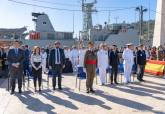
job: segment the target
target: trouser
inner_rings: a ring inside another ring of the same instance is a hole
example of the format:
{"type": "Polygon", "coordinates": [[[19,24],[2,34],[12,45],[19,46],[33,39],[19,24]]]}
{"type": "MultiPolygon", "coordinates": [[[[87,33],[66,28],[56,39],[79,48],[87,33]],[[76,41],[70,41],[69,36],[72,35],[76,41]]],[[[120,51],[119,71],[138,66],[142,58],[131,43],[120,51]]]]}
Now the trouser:
{"type": "Polygon", "coordinates": [[[61,88],[62,78],[61,73],[62,75],[62,66],[60,65],[55,65],[55,68],[53,69],[53,73],[52,84],[54,89],[56,86],[56,79],[58,76],[58,88],[61,88]]]}
{"type": "Polygon", "coordinates": [[[131,76],[132,68],[132,64],[126,63],[124,65],[124,77],[125,83],[131,82],[131,76]]]}
{"type": "Polygon", "coordinates": [[[93,90],[93,82],[95,75],[96,66],[94,65],[87,65],[86,69],[87,75],[86,86],[87,90],[90,90],[88,89],[93,90]]]}
{"type": "Polygon", "coordinates": [[[8,67],[7,66],[5,58],[2,62],[2,70],[6,70],[8,67]]]}
{"type": "Polygon", "coordinates": [[[46,68],[49,69],[49,54],[47,54],[46,63],[46,68]]]}
{"type": "Polygon", "coordinates": [[[99,70],[99,74],[101,83],[104,84],[105,84],[106,80],[106,68],[102,67],[100,67],[99,70]]]}
{"type": "Polygon", "coordinates": [[[46,71],[47,73],[46,62],[42,64],[42,70],[45,74],[46,71]]]}
{"type": "MultiPolygon", "coordinates": [[[[21,90],[22,86],[22,81],[23,75],[16,75],[10,74],[10,76],[11,80],[10,78],[11,90],[14,91],[15,90],[16,82],[17,79],[18,81],[18,89],[21,90]]],[[[19,72],[18,74],[20,74],[19,72]]]]}
{"type": "Polygon", "coordinates": [[[74,68],[76,68],[78,64],[78,58],[77,57],[73,57],[71,61],[74,68]]]}
{"type": "Polygon", "coordinates": [[[2,67],[0,65],[0,79],[2,76],[2,67]]]}
{"type": "Polygon", "coordinates": [[[24,62],[23,68],[24,66],[24,75],[26,75],[26,71],[30,72],[29,63],[29,61],[24,61],[23,64],[24,62]]]}
{"type": "Polygon", "coordinates": [[[40,70],[35,71],[35,74],[33,74],[34,87],[36,88],[37,86],[37,79],[38,81],[38,87],[40,88],[41,87],[42,79],[42,68],[38,69],[40,70]]]}
{"type": "Polygon", "coordinates": [[[117,80],[117,76],[118,70],[118,66],[116,65],[117,66],[112,66],[111,75],[111,83],[113,83],[113,79],[116,84],[117,80]]]}
{"type": "Polygon", "coordinates": [[[138,80],[142,80],[144,75],[144,73],[145,65],[138,65],[138,69],[137,78],[138,80]]]}

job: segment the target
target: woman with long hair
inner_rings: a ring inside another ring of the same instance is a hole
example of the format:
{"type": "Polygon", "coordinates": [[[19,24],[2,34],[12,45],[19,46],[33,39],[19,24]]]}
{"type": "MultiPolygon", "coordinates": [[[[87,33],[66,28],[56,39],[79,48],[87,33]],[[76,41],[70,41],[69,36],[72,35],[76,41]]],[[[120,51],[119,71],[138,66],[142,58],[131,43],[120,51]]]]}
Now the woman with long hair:
{"type": "Polygon", "coordinates": [[[31,60],[32,70],[32,74],[34,82],[35,93],[37,90],[36,88],[37,84],[36,83],[38,79],[38,81],[39,93],[41,91],[41,87],[42,77],[42,57],[40,53],[40,47],[36,46],[34,46],[32,55],[31,56],[31,60]]]}

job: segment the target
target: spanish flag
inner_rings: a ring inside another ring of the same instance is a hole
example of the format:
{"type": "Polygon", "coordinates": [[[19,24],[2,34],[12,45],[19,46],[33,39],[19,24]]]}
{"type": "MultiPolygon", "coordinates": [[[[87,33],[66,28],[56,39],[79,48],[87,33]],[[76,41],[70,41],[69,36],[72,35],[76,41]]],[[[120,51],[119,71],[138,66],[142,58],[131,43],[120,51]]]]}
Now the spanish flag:
{"type": "Polygon", "coordinates": [[[146,65],[145,68],[145,72],[148,73],[159,76],[163,76],[164,72],[165,65],[165,61],[149,60],[148,60],[146,65]]]}

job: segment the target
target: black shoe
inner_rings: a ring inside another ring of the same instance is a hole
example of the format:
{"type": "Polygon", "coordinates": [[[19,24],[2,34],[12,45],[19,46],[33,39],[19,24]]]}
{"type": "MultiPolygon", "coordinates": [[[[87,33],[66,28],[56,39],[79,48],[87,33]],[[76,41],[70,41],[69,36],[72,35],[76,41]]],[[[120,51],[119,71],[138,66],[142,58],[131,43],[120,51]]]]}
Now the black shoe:
{"type": "Polygon", "coordinates": [[[141,79],[137,78],[138,81],[143,81],[141,79]]]}
{"type": "Polygon", "coordinates": [[[41,89],[39,87],[39,92],[41,92],[41,89]]]}
{"type": "Polygon", "coordinates": [[[145,80],[141,79],[142,82],[145,82],[145,80]]]}
{"type": "Polygon", "coordinates": [[[113,82],[111,82],[111,85],[113,85],[113,82]]]}
{"type": "Polygon", "coordinates": [[[56,89],[54,86],[53,88],[54,92],[56,89]]]}
{"type": "Polygon", "coordinates": [[[88,91],[87,89],[86,93],[90,93],[89,89],[88,91]]]}
{"type": "Polygon", "coordinates": [[[61,87],[57,89],[62,90],[63,90],[61,87]]]}
{"type": "Polygon", "coordinates": [[[16,92],[13,91],[12,90],[10,94],[12,95],[16,92]]]}
{"type": "Polygon", "coordinates": [[[118,85],[120,83],[116,82],[114,83],[118,85]]]}
{"type": "Polygon", "coordinates": [[[90,91],[91,93],[95,93],[95,92],[92,88],[90,91]]]}
{"type": "Polygon", "coordinates": [[[22,92],[22,90],[19,90],[20,95],[22,92]]]}
{"type": "Polygon", "coordinates": [[[103,86],[106,84],[104,83],[100,84],[103,86]]]}

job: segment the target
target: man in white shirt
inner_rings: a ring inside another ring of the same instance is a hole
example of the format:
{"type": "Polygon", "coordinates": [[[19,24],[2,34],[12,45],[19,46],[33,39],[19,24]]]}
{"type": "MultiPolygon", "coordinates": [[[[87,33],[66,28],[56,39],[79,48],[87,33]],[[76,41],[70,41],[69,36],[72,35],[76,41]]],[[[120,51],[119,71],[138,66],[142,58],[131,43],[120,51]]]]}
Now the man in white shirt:
{"type": "Polygon", "coordinates": [[[42,70],[45,74],[47,72],[46,63],[47,58],[47,54],[44,48],[41,49],[42,62],[42,70]]]}
{"type": "Polygon", "coordinates": [[[98,61],[99,74],[101,83],[103,85],[105,85],[106,79],[106,70],[108,67],[108,62],[109,64],[108,59],[108,51],[106,49],[106,45],[102,44],[100,44],[100,49],[97,53],[98,61]]]}
{"type": "Polygon", "coordinates": [[[134,63],[133,49],[133,45],[134,44],[130,43],[126,45],[128,46],[127,47],[124,51],[122,56],[124,60],[124,64],[123,62],[124,66],[124,74],[125,82],[126,84],[131,82],[131,77],[132,67],[134,63]]]}
{"type": "Polygon", "coordinates": [[[82,44],[79,44],[78,55],[78,65],[79,67],[83,67],[84,65],[84,58],[86,50],[84,49],[82,44]]]}
{"type": "Polygon", "coordinates": [[[78,50],[75,45],[74,47],[73,45],[73,48],[71,52],[71,60],[74,70],[76,70],[78,63],[78,50]]]}

